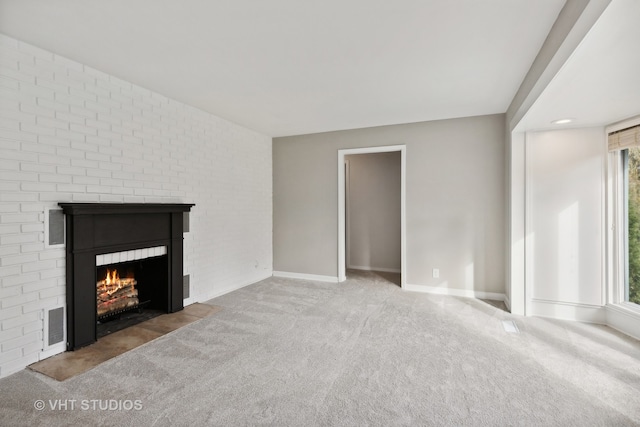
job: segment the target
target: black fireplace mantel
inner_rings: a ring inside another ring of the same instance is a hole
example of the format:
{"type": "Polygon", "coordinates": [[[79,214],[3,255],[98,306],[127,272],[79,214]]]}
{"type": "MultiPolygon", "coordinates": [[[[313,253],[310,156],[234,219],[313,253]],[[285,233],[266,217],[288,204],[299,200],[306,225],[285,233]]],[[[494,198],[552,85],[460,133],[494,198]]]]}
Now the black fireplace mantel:
{"type": "Polygon", "coordinates": [[[169,281],[166,312],[174,312],[183,310],[183,213],[190,211],[193,204],[137,203],[58,203],[66,217],[66,289],[67,311],[67,349],[72,350],[88,345],[96,341],[96,255],[157,246],[166,246],[168,258],[168,275],[169,281]]]}
{"type": "Polygon", "coordinates": [[[167,213],[188,212],[194,204],[180,204],[158,203],[58,203],[63,209],[63,213],[67,215],[85,215],[108,214],[154,213],[167,213]]]}

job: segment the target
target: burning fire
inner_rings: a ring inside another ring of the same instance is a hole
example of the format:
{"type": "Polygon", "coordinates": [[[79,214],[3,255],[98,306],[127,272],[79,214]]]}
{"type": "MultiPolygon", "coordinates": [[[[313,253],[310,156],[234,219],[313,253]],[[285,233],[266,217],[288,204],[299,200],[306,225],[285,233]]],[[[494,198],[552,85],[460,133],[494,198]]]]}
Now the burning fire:
{"type": "Polygon", "coordinates": [[[137,282],[134,277],[120,278],[119,274],[117,269],[111,270],[107,269],[105,279],[97,281],[97,314],[99,316],[139,304],[138,295],[138,291],[136,288],[137,282]]]}
{"type": "Polygon", "coordinates": [[[117,270],[110,271],[108,268],[107,270],[105,282],[106,285],[111,285],[109,284],[114,283],[119,279],[119,275],[117,270]]]}
{"type": "Polygon", "coordinates": [[[130,286],[134,287],[136,283],[135,279],[132,278],[120,279],[118,271],[116,270],[110,271],[112,270],[107,269],[106,277],[103,282],[102,289],[105,292],[109,295],[113,294],[126,286],[130,286]]]}

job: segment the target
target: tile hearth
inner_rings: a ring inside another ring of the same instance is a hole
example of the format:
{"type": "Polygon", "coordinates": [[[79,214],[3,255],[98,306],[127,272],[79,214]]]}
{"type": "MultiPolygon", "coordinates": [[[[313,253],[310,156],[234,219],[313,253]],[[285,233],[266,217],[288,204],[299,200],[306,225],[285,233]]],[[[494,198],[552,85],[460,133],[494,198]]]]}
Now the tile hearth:
{"type": "Polygon", "coordinates": [[[65,352],[30,365],[28,368],[57,380],[62,381],[85,372],[106,361],[159,337],[189,324],[218,312],[221,308],[217,306],[199,303],[195,303],[186,307],[181,311],[168,314],[164,314],[123,330],[109,334],[93,344],[75,351],[65,352]]]}

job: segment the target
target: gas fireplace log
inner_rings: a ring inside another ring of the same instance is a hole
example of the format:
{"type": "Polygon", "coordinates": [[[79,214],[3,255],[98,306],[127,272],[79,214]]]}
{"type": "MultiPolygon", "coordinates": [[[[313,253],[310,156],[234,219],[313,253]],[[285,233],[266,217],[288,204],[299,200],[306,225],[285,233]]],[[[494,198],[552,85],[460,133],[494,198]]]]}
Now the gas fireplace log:
{"type": "Polygon", "coordinates": [[[117,285],[124,286],[137,285],[137,282],[135,278],[120,278],[115,281],[116,282],[107,283],[107,281],[103,279],[98,281],[97,284],[98,287],[102,287],[106,285],[107,287],[112,286],[119,286],[117,285]]]}
{"type": "Polygon", "coordinates": [[[129,305],[137,304],[139,300],[137,297],[123,297],[111,299],[107,301],[99,301],[96,305],[103,307],[128,306],[129,305]]]}
{"type": "Polygon", "coordinates": [[[97,301],[108,301],[112,299],[116,299],[122,297],[136,297],[138,294],[138,290],[129,288],[123,288],[111,294],[104,292],[99,293],[97,297],[97,301]]]}
{"type": "Polygon", "coordinates": [[[100,316],[106,314],[110,312],[115,311],[129,307],[139,304],[139,299],[135,297],[133,298],[126,298],[114,300],[109,302],[99,303],[97,307],[97,315],[100,316]]]}
{"type": "Polygon", "coordinates": [[[99,289],[97,290],[99,295],[115,295],[121,293],[129,292],[134,291],[132,292],[137,292],[137,288],[128,287],[124,287],[119,289],[118,288],[106,289],[99,289]]]}
{"type": "Polygon", "coordinates": [[[132,283],[126,284],[119,283],[117,284],[102,284],[102,285],[98,283],[97,285],[97,289],[103,291],[120,289],[125,288],[130,288],[134,287],[138,283],[130,284],[132,283]]]}

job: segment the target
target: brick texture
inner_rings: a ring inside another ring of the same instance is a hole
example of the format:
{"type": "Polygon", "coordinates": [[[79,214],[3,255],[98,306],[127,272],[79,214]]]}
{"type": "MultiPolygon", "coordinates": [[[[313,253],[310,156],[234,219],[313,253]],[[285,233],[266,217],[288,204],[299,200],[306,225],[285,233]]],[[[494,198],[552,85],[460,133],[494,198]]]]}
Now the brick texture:
{"type": "MultiPolygon", "coordinates": [[[[48,310],[65,305],[65,273],[64,250],[44,246],[44,211],[62,202],[147,202],[196,203],[190,218],[190,232],[184,235],[185,273],[191,276],[191,296],[184,304],[206,300],[270,276],[272,271],[272,183],[271,138],[78,63],[0,34],[0,378],[53,353],[43,341],[46,334],[43,320],[48,310]]],[[[54,353],[65,350],[61,345],[54,353]]]]}

